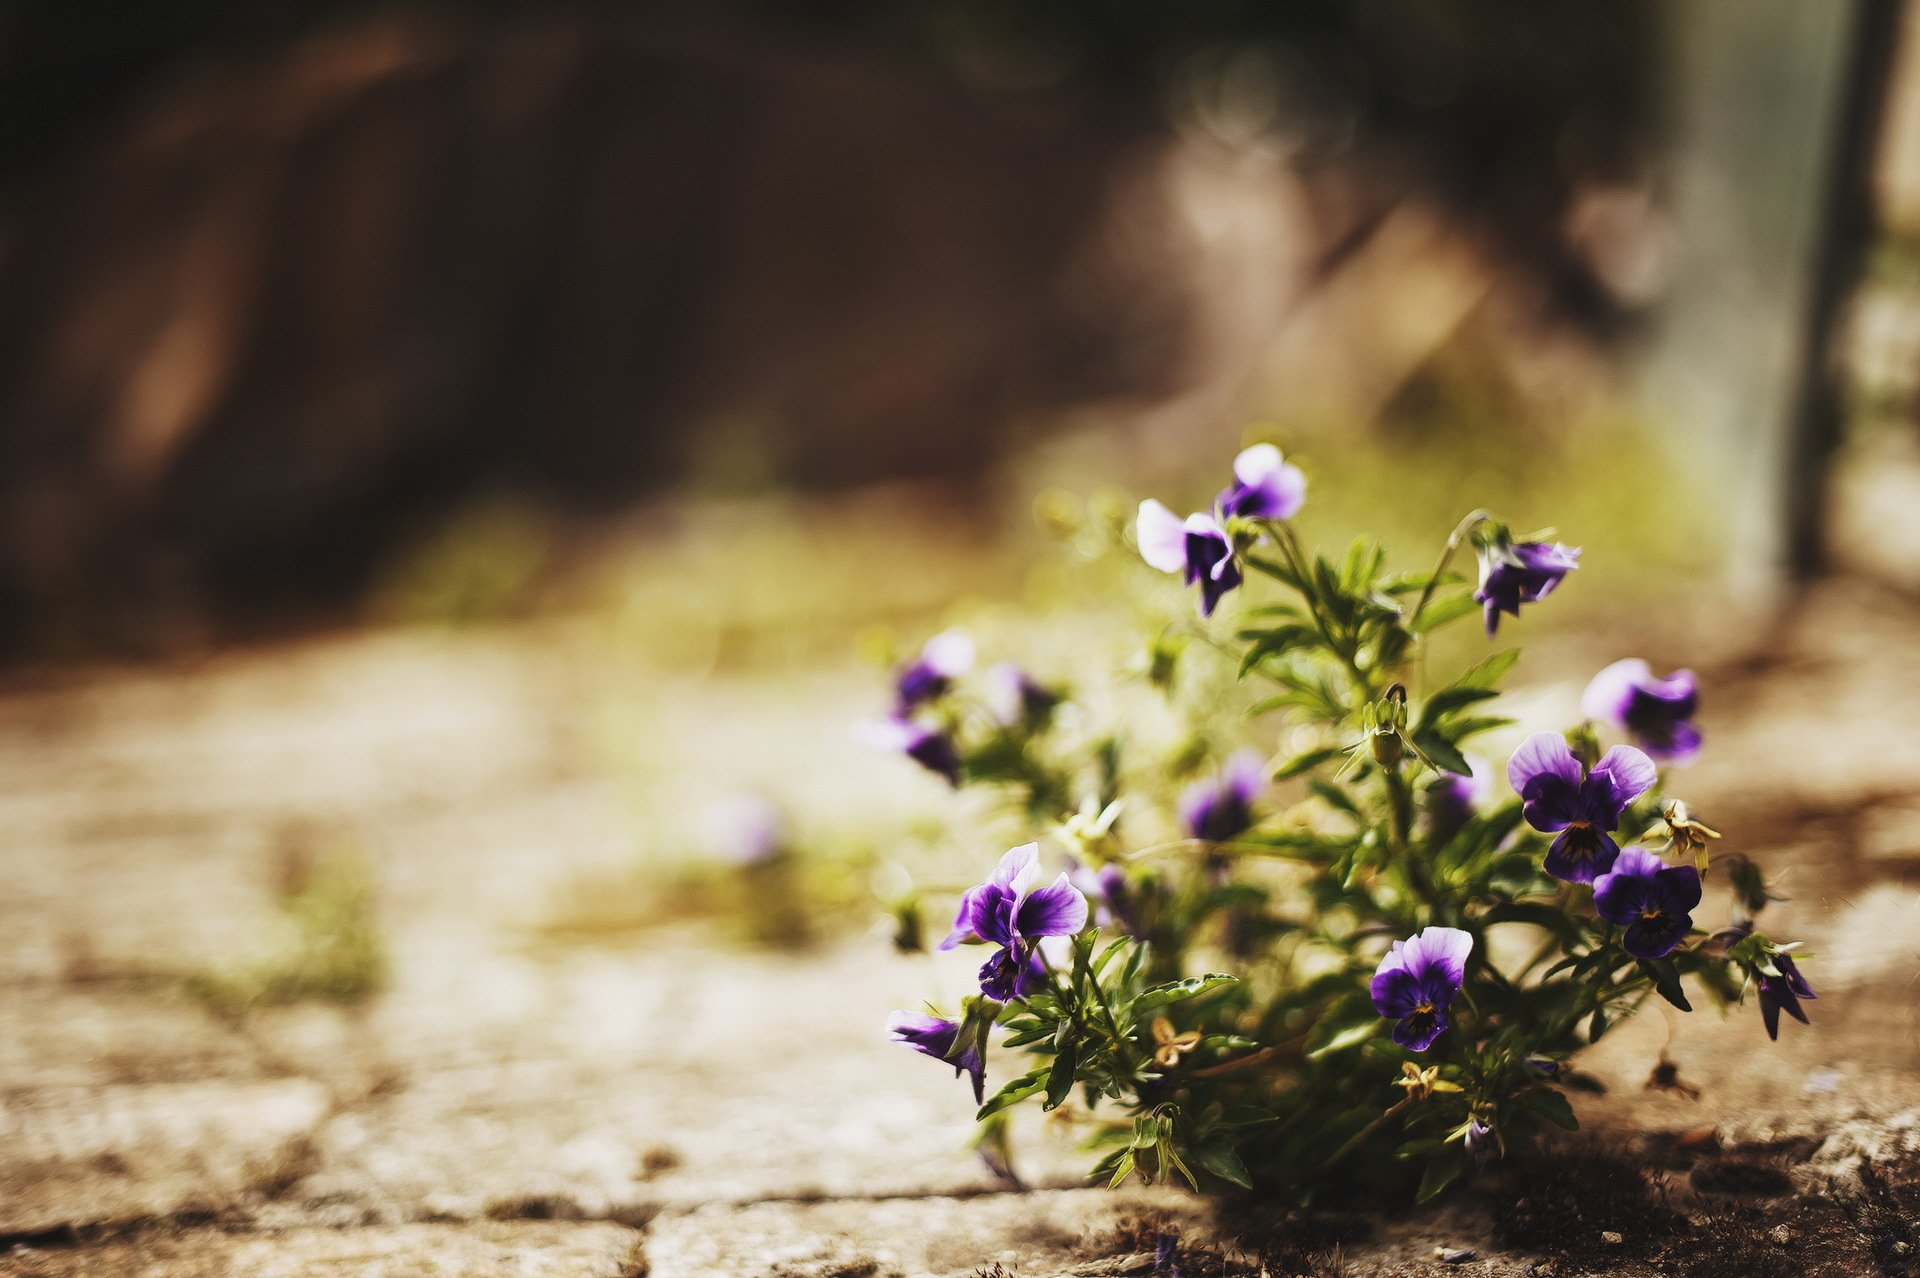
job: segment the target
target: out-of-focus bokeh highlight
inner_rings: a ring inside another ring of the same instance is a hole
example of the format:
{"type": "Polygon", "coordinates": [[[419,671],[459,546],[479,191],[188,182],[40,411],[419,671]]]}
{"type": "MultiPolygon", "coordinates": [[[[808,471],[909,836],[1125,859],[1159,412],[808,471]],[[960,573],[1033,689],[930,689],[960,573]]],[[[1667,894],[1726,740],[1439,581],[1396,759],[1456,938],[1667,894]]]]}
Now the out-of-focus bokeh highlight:
{"type": "MultiPolygon", "coordinates": [[[[962,1147],[967,1111],[940,1076],[891,1060],[864,1117],[845,1117],[888,1008],[915,997],[902,902],[964,884],[1021,833],[857,738],[885,705],[885,667],[950,623],[1052,679],[1125,660],[1137,566],[1112,536],[1140,495],[1198,505],[1243,442],[1272,439],[1312,476],[1304,535],[1337,548],[1364,529],[1420,568],[1460,514],[1478,505],[1586,548],[1581,573],[1518,630],[1540,712],[1566,715],[1590,671],[1625,654],[1702,670],[1711,754],[1695,775],[1708,813],[1734,844],[1800,865],[1792,912],[1812,939],[1917,934],[1920,766],[1902,714],[1920,707],[1911,600],[1920,589],[1920,10],[1895,0],[1193,2],[867,0],[42,3],[0,2],[0,1000],[1,1236],[28,1238],[205,1208],[265,1229],[559,1219],[632,1222],[713,1202],[971,1191],[990,1181],[962,1147]]],[[[1697,1050],[1718,1105],[1797,1103],[1813,1070],[1892,1095],[1914,1043],[1913,952],[1851,953],[1839,940],[1823,1031],[1758,1061],[1740,1044],[1697,1050]]]]}

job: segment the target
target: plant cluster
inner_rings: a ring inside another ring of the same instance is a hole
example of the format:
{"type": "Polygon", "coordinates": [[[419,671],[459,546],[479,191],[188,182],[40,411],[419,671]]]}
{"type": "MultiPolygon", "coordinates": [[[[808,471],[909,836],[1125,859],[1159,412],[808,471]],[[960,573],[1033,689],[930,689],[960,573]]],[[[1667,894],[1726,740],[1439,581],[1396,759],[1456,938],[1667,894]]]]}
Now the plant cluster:
{"type": "Polygon", "coordinates": [[[1091,731],[1071,692],[1002,663],[975,680],[971,643],[948,631],[896,672],[894,712],[879,735],[951,784],[1002,794],[1034,834],[963,895],[944,947],[983,947],[977,992],[954,1011],[897,1012],[893,1037],[967,1077],[989,1135],[1016,1104],[1069,1109],[1092,1125],[1096,1178],[1116,1185],[1133,1176],[1308,1196],[1323,1186],[1363,1185],[1425,1199],[1550,1129],[1577,1126],[1567,1092],[1598,1088],[1577,1054],[1654,998],[1688,1012],[1699,997],[1725,1007],[1754,990],[1769,1037],[1813,995],[1790,944],[1775,943],[1754,925],[1772,895],[1752,861],[1708,852],[1719,835],[1667,792],[1664,770],[1701,750],[1695,676],[1622,660],[1593,677],[1575,728],[1523,737],[1506,762],[1507,795],[1472,751],[1515,726],[1492,709],[1518,652],[1498,649],[1450,678],[1430,678],[1427,646],[1440,628],[1478,614],[1491,641],[1501,621],[1543,601],[1579,566],[1580,551],[1540,535],[1520,537],[1482,511],[1461,520],[1427,572],[1389,572],[1384,549],[1363,539],[1337,559],[1308,552],[1291,522],[1306,500],[1306,477],[1269,444],[1245,450],[1211,509],[1181,518],[1153,500],[1141,504],[1133,531],[1140,558],[1195,590],[1200,615],[1152,634],[1140,673],[1205,732],[1206,748],[1151,755],[1124,722],[1091,731]],[[1180,669],[1212,654],[1262,694],[1246,708],[1180,669]],[[1718,927],[1697,920],[1706,875],[1724,875],[1734,902],[1718,927]],[[1453,569],[1467,550],[1478,558],[1477,581],[1453,569]]]}

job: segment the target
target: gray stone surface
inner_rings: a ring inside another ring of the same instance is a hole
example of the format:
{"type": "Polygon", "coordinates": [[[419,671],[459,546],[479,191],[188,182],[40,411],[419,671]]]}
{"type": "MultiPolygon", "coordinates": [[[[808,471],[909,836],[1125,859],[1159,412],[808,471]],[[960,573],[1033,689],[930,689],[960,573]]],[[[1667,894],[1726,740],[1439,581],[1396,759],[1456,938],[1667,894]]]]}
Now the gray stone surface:
{"type": "MultiPolygon", "coordinates": [[[[687,833],[688,812],[735,784],[766,784],[804,812],[908,814],[934,798],[917,778],[823,730],[869,708],[866,676],[831,671],[773,688],[755,676],[710,684],[657,678],[581,660],[564,632],[480,637],[370,636],[228,658],[195,671],[101,674],[0,693],[0,829],[10,868],[0,925],[0,1234],[49,1236],[0,1260],[0,1273],[617,1273],[642,1227],[655,1274],[967,1273],[999,1261],[1026,1278],[1124,1259],[1088,1243],[1149,1204],[1204,1237],[1196,1205],[1176,1197],[1084,1191],[1071,1133],[1029,1114],[1017,1129],[1021,1172],[1044,1192],[1007,1196],[966,1147],[971,1107],[951,1073],[882,1041],[889,1009],[955,1001],[974,965],[966,955],[903,960],[877,934],[848,934],[801,956],[739,950],[703,926],[654,927],[608,944],[542,934],[561,889],[595,867],[626,864],[687,833]],[[305,1003],[226,1020],[182,994],[180,974],[256,952],[275,924],[270,892],[289,830],[352,840],[375,866],[393,976],[384,994],[359,1008],[305,1003]],[[223,1226],[97,1240],[93,1226],[153,1217],[183,1225],[204,1213],[223,1226]]],[[[1769,923],[1817,951],[1815,1025],[1768,1044],[1753,1006],[1679,1019],[1653,1010],[1606,1040],[1589,1062],[1614,1091],[1581,1107],[1587,1125],[1616,1131],[1716,1129],[1724,1140],[1826,1139],[1806,1174],[1843,1175],[1860,1155],[1916,1146],[1920,900],[1901,849],[1920,787],[1920,662],[1910,613],[1839,594],[1779,638],[1766,669],[1715,678],[1705,721],[1715,747],[1685,778],[1686,796],[1741,849],[1789,873],[1769,923]],[[1699,1097],[1643,1088],[1663,1051],[1699,1097]]],[[[1439,1247],[1469,1246],[1487,1259],[1433,1273],[1509,1273],[1478,1216],[1411,1216],[1348,1252],[1359,1273],[1423,1272],[1439,1247]]],[[[1702,917],[1728,909],[1715,879],[1702,917]]]]}
{"type": "Polygon", "coordinates": [[[205,1229],[148,1232],[84,1248],[18,1248],[0,1254],[0,1274],[8,1278],[374,1278],[637,1278],[645,1273],[639,1233],[617,1225],[481,1222],[462,1226],[420,1225],[366,1229],[305,1229],[248,1235],[205,1229]]]}

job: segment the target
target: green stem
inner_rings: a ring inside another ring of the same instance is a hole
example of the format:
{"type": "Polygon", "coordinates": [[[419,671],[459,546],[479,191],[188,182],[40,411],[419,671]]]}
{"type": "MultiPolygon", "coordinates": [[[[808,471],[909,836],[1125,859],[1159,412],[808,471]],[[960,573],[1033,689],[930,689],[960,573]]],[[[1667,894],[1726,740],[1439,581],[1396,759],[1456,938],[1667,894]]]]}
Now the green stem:
{"type": "Polygon", "coordinates": [[[1453,556],[1471,533],[1478,525],[1491,519],[1491,514],[1483,509],[1477,509],[1462,519],[1449,536],[1434,570],[1406,624],[1410,630],[1418,620],[1434,594],[1440,578],[1445,572],[1453,556]]]}

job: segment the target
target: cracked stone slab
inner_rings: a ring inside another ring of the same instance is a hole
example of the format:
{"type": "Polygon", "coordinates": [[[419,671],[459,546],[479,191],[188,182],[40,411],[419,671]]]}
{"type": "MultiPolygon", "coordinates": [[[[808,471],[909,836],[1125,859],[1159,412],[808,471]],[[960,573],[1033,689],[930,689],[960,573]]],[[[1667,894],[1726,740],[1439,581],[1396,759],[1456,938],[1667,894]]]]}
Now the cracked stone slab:
{"type": "Polygon", "coordinates": [[[629,1278],[646,1272],[639,1234],[620,1225],[525,1222],[482,1222],[465,1226],[419,1225],[366,1229],[306,1229],[260,1235],[237,1235],[211,1229],[145,1233],[96,1245],[50,1249],[19,1247],[0,1255],[0,1278],[221,1278],[239,1274],[251,1278],[629,1278]]]}
{"type": "Polygon", "coordinates": [[[309,1079],[246,1083],[205,1083],[61,1089],[12,1093],[0,1107],[0,1233],[25,1234],[196,1211],[218,1211],[287,1173],[330,1108],[326,1090],[309,1079]]]}

